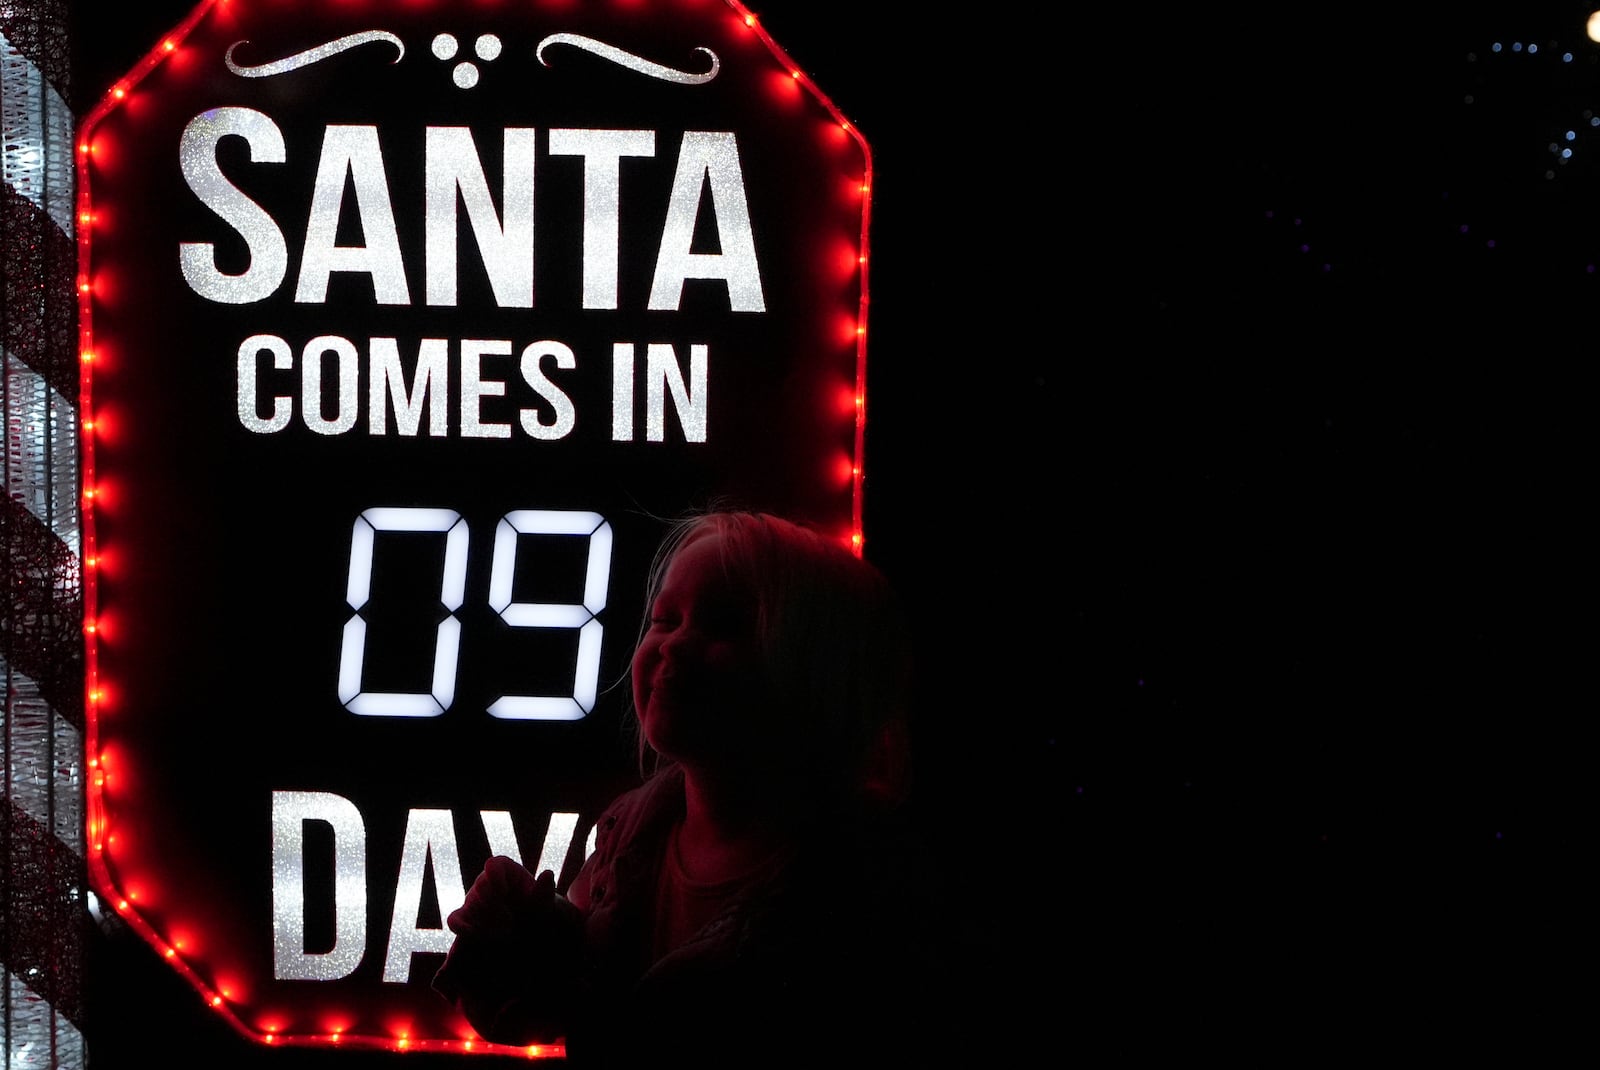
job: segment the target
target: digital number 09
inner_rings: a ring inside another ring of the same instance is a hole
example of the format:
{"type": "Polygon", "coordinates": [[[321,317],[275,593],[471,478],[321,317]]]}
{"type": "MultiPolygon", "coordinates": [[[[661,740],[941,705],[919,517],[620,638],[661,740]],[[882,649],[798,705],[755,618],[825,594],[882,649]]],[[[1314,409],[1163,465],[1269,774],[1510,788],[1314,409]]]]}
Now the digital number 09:
{"type": "MultiPolygon", "coordinates": [[[[360,716],[435,717],[448,710],[454,700],[462,628],[456,612],[464,602],[468,551],[468,525],[457,511],[437,508],[378,507],[365,510],[353,524],[346,600],[353,613],[344,626],[338,678],[338,696],[346,708],[360,716]],[[449,613],[437,626],[430,691],[424,692],[362,691],[361,682],[366,653],[367,623],[360,613],[370,597],[375,540],[380,532],[437,533],[444,535],[445,545],[439,600],[449,613]]],[[[605,608],[612,557],[613,532],[609,523],[596,513],[580,511],[520,510],[507,513],[497,524],[489,588],[489,604],[510,627],[578,629],[579,634],[572,695],[568,696],[504,695],[486,707],[491,716],[507,719],[578,720],[593,710],[597,696],[603,626],[596,615],[605,608]],[[512,601],[518,538],[521,534],[585,537],[588,541],[585,583],[582,604],[512,601]]]]}

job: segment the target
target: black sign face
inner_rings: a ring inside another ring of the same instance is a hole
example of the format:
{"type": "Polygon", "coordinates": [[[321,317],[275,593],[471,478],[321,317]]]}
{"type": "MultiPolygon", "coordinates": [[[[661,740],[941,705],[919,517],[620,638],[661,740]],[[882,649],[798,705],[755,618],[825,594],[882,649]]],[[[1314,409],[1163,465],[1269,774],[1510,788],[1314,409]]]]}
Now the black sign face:
{"type": "Polygon", "coordinates": [[[101,891],[241,1031],[263,1041],[465,1050],[472,1033],[427,988],[451,937],[442,922],[491,852],[571,876],[598,808],[634,780],[625,680],[650,559],[668,518],[720,500],[787,513],[859,545],[868,155],[865,143],[738,4],[709,0],[453,4],[237,0],[201,4],[89,118],[80,137],[91,736],[91,867],[101,891]]]}

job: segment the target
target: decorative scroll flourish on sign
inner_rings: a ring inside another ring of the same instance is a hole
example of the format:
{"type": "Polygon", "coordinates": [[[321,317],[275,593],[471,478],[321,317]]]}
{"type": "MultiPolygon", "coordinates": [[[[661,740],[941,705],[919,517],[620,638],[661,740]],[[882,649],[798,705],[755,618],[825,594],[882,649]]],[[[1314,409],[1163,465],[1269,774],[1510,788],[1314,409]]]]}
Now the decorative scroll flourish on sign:
{"type": "Polygon", "coordinates": [[[550,66],[543,53],[550,45],[565,44],[578,48],[634,71],[661,80],[692,85],[703,84],[715,78],[720,70],[720,60],[709,48],[699,47],[695,50],[711,58],[711,69],[703,74],[681,71],[648,60],[611,45],[586,36],[568,33],[558,33],[547,36],[537,47],[536,56],[542,65],[550,66]]]}
{"type": "Polygon", "coordinates": [[[365,44],[382,41],[392,44],[399,50],[393,63],[398,63],[404,56],[404,45],[399,37],[386,31],[374,30],[351,34],[274,62],[252,66],[238,65],[233,58],[234,50],[249,41],[236,42],[228,48],[224,58],[228,69],[236,75],[249,78],[261,78],[291,72],[365,44]]]}
{"type": "MultiPolygon", "coordinates": [[[[710,57],[710,69],[702,74],[680,70],[644,58],[593,38],[573,33],[556,33],[546,37],[537,46],[536,57],[542,65],[550,66],[544,52],[552,45],[568,45],[590,53],[632,71],[660,80],[688,85],[704,84],[714,79],[720,71],[720,59],[711,49],[701,46],[694,50],[710,57]]],[[[351,34],[276,61],[258,65],[241,65],[234,60],[234,51],[249,41],[237,41],[226,50],[225,63],[231,72],[239,77],[260,78],[292,72],[362,45],[377,42],[394,44],[398,53],[393,62],[397,63],[404,57],[405,49],[399,37],[386,31],[374,30],[351,34]]]]}

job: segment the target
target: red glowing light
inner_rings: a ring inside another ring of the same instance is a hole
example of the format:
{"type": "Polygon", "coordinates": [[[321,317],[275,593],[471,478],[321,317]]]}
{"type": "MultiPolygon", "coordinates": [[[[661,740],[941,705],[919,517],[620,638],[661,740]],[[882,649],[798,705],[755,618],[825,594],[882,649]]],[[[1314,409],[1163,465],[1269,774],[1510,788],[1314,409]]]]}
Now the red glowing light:
{"type": "Polygon", "coordinates": [[[839,317],[835,326],[837,339],[841,345],[852,343],[858,338],[859,322],[855,315],[844,314],[839,317]]]}
{"type": "Polygon", "coordinates": [[[828,261],[834,275],[842,280],[847,279],[856,273],[863,259],[859,254],[857,244],[849,238],[840,238],[828,254],[828,261]]]}
{"type": "Polygon", "coordinates": [[[767,83],[771,88],[771,97],[774,102],[785,105],[799,105],[804,97],[803,88],[798,79],[798,74],[785,71],[773,71],[768,76],[767,83]]]}

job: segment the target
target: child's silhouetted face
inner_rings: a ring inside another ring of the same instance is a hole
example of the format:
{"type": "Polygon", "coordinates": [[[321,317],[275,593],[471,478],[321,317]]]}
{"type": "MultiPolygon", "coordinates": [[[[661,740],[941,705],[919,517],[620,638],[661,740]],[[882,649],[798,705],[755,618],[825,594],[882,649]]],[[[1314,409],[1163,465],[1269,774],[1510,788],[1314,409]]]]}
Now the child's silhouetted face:
{"type": "Polygon", "coordinates": [[[635,706],[646,741],[663,756],[705,771],[732,771],[734,762],[746,767],[778,743],[759,633],[759,613],[755,592],[725,567],[720,535],[706,534],[683,545],[671,561],[649,615],[648,627],[632,658],[632,678],[635,706]]]}

